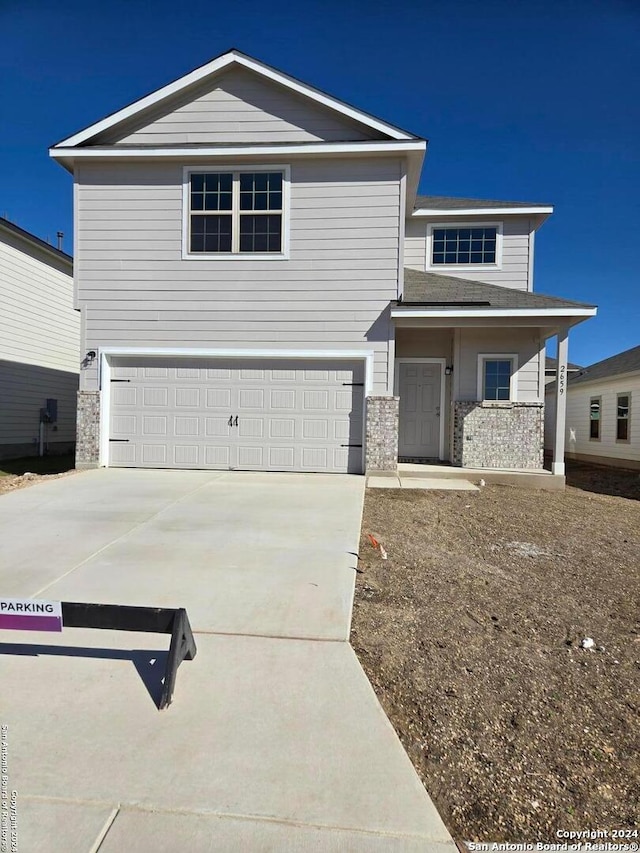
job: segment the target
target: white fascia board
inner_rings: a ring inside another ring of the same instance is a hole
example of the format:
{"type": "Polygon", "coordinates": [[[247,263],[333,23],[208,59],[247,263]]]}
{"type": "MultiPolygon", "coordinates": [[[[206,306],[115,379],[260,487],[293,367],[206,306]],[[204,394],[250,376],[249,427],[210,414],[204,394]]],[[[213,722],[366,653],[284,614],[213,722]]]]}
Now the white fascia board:
{"type": "Polygon", "coordinates": [[[440,309],[420,308],[410,309],[397,307],[391,310],[391,318],[523,318],[538,317],[542,319],[551,318],[591,317],[596,315],[598,308],[516,309],[440,309]]]}
{"type": "Polygon", "coordinates": [[[534,207],[517,207],[511,208],[503,207],[469,208],[449,210],[421,208],[414,210],[412,216],[417,217],[462,217],[480,215],[484,216],[489,215],[493,216],[519,214],[526,215],[540,214],[541,215],[548,215],[552,214],[554,210],[552,206],[536,206],[534,207]]]}
{"type": "Polygon", "coordinates": [[[414,136],[344,103],[260,62],[235,51],[231,51],[193,71],[60,142],[55,147],[68,147],[82,144],[94,136],[179,93],[209,76],[224,70],[233,65],[242,66],[291,90],[327,107],[372,129],[383,133],[394,139],[403,140],[414,139],[414,136]]]}
{"type": "Polygon", "coordinates": [[[400,141],[372,141],[341,143],[286,144],[254,146],[224,146],[193,148],[120,147],[62,148],[54,147],[49,150],[49,155],[55,159],[93,159],[133,158],[176,159],[185,160],[218,157],[254,157],[288,154],[292,155],[345,154],[378,154],[385,155],[395,153],[422,152],[427,144],[422,140],[402,140],[400,141]]]}

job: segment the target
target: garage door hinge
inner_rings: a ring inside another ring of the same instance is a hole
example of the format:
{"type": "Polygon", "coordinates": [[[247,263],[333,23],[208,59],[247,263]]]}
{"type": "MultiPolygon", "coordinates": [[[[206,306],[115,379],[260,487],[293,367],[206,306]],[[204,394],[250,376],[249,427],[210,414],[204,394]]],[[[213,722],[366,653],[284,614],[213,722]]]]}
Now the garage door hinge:
{"type": "Polygon", "coordinates": [[[129,379],[120,379],[114,378],[116,379],[111,379],[111,382],[125,382],[127,383],[132,381],[129,379]]]}
{"type": "Polygon", "coordinates": [[[346,447],[361,448],[364,446],[361,444],[342,444],[341,447],[346,447]]]}
{"type": "Polygon", "coordinates": [[[345,386],[360,387],[364,387],[364,383],[362,382],[353,382],[351,383],[347,382],[343,382],[342,385],[345,386]]]}
{"type": "Polygon", "coordinates": [[[127,442],[127,443],[131,440],[127,439],[123,439],[111,438],[108,440],[111,442],[127,442]]]}

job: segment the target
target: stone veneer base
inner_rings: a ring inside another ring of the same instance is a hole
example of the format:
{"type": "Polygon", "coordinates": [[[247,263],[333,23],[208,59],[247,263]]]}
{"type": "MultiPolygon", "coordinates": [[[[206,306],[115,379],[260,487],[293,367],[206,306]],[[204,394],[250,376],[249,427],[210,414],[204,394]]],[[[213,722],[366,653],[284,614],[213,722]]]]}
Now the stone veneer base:
{"type": "Polygon", "coordinates": [[[459,466],[473,468],[518,469],[542,469],[544,454],[544,403],[506,402],[502,403],[466,401],[453,403],[453,445],[452,464],[459,466]]]}
{"type": "Polygon", "coordinates": [[[99,461],[100,429],[100,391],[79,391],[77,398],[77,430],[76,453],[76,468],[83,469],[98,467],[99,461]]]}
{"type": "Polygon", "coordinates": [[[396,471],[398,462],[399,397],[381,396],[371,396],[366,399],[366,449],[365,468],[367,472],[379,471],[383,472],[396,471]]]}

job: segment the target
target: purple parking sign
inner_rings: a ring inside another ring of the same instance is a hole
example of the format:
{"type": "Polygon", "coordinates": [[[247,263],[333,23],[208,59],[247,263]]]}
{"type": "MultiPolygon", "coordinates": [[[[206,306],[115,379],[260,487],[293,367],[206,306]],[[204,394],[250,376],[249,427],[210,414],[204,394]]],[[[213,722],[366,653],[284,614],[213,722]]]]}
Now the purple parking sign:
{"type": "Polygon", "coordinates": [[[24,598],[0,598],[0,630],[26,630],[56,632],[61,632],[63,627],[61,603],[49,601],[24,598]]]}

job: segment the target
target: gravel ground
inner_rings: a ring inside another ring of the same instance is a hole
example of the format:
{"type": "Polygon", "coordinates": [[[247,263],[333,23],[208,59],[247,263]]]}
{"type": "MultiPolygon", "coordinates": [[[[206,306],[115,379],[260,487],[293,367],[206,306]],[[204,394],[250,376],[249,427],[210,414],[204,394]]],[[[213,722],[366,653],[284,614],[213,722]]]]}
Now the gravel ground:
{"type": "Polygon", "coordinates": [[[73,455],[64,455],[60,456],[28,457],[12,460],[0,461],[0,495],[26,487],[51,479],[55,479],[75,473],[73,455]]]}
{"type": "Polygon", "coordinates": [[[351,643],[417,770],[455,838],[480,841],[554,841],[558,829],[631,829],[640,821],[640,474],[573,466],[568,481],[581,484],[558,494],[489,485],[479,493],[367,490],[351,643]],[[366,536],[372,534],[389,554],[385,561],[366,536]],[[586,637],[595,641],[592,651],[580,648],[586,637]]]}

